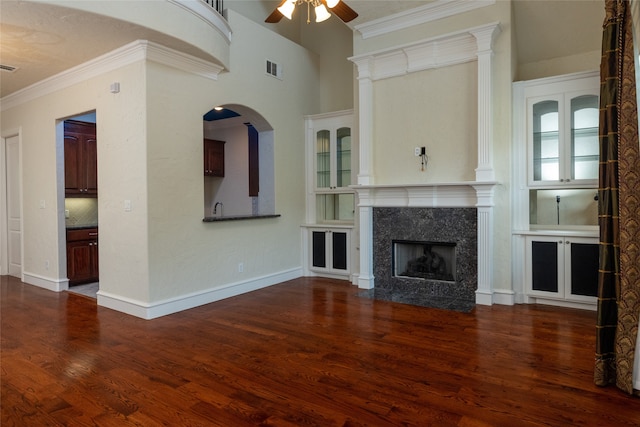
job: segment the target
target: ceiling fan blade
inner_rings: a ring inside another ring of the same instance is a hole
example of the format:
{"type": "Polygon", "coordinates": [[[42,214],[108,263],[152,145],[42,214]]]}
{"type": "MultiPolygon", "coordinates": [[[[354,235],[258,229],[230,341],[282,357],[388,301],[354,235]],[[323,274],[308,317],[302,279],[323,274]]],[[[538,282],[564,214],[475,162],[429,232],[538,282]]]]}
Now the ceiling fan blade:
{"type": "Polygon", "coordinates": [[[337,5],[329,10],[340,18],[343,22],[349,22],[359,16],[358,14],[343,1],[340,1],[337,5]]]}
{"type": "MultiPolygon", "coordinates": [[[[265,20],[266,23],[277,23],[281,20],[284,15],[276,8],[265,20]]],[[[278,7],[282,6],[287,0],[283,0],[279,6],[278,7]]]]}
{"type": "Polygon", "coordinates": [[[266,23],[278,23],[282,18],[283,16],[276,8],[265,20],[266,23]]]}

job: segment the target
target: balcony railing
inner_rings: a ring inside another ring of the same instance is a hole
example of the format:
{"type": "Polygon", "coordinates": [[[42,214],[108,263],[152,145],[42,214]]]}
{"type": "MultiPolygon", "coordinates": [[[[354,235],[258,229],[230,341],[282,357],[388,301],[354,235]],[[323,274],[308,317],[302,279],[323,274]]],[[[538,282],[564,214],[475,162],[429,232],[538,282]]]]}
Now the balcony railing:
{"type": "Polygon", "coordinates": [[[204,0],[204,1],[217,11],[221,16],[225,16],[223,14],[223,0],[204,0]]]}

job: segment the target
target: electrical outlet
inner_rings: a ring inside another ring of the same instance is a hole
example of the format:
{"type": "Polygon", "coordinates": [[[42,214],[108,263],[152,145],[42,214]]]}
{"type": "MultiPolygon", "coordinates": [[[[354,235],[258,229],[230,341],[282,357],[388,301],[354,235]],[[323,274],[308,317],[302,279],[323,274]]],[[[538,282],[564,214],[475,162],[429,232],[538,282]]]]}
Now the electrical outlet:
{"type": "Polygon", "coordinates": [[[241,261],[239,264],[238,262],[238,272],[241,273],[244,271],[244,265],[241,261]]]}
{"type": "Polygon", "coordinates": [[[416,156],[420,156],[421,154],[421,148],[419,147],[415,147],[414,150],[414,155],[416,156]]]}
{"type": "Polygon", "coordinates": [[[49,260],[46,260],[44,264],[45,264],[45,269],[48,270],[49,270],[50,266],[50,264],[49,260]]]}

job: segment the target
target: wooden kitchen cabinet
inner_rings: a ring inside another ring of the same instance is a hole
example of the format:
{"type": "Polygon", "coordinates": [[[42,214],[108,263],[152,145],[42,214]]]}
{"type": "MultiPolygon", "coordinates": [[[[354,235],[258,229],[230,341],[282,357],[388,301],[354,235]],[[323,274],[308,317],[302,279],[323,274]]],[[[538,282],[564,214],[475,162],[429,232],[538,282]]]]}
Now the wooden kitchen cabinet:
{"type": "Polygon", "coordinates": [[[65,170],[65,197],[97,197],[98,188],[97,183],[97,150],[96,127],[95,123],[90,123],[71,120],[64,121],[64,148],[65,170]]]}
{"type": "Polygon", "coordinates": [[[70,285],[75,285],[83,283],[97,282],[99,280],[98,253],[98,228],[81,229],[67,230],[67,274],[70,285]]]}
{"type": "Polygon", "coordinates": [[[204,139],[204,176],[224,177],[225,172],[224,151],[224,141],[213,140],[209,139],[204,139]]]}

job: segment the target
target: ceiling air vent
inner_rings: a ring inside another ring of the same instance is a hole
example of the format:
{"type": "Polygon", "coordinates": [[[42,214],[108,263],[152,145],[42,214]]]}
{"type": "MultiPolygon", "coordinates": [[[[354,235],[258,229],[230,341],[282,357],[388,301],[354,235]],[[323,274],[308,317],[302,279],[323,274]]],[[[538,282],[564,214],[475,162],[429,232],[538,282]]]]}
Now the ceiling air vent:
{"type": "Polygon", "coordinates": [[[9,72],[13,72],[18,69],[16,68],[18,67],[14,67],[9,65],[0,64],[0,70],[2,71],[9,72]]]}
{"type": "Polygon", "coordinates": [[[282,67],[278,64],[272,61],[268,60],[266,60],[266,73],[281,80],[282,80],[282,67]]]}

